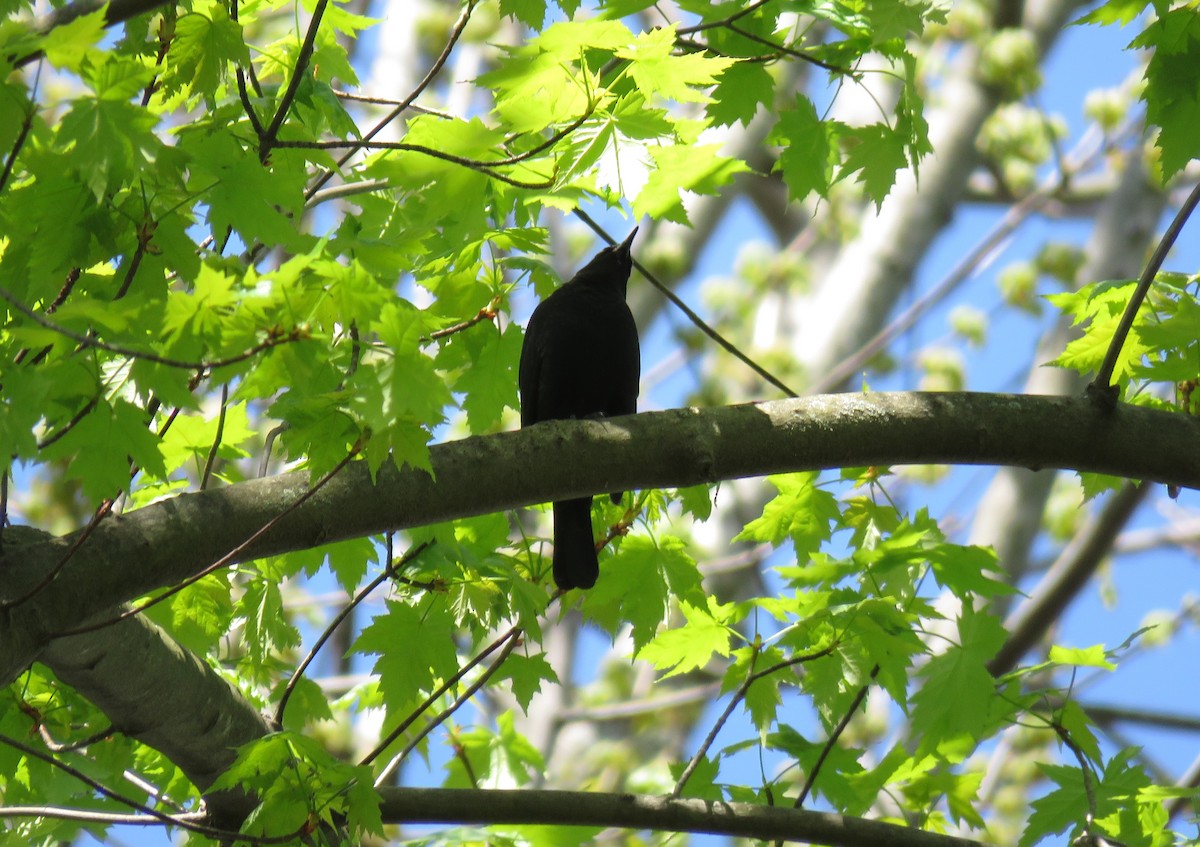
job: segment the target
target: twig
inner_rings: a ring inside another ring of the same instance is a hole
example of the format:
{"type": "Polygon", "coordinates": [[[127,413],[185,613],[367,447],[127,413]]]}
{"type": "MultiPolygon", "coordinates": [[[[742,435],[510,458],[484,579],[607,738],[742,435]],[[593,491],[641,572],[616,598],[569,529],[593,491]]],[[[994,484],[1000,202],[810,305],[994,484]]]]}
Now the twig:
{"type": "Polygon", "coordinates": [[[43,742],[52,753],[62,753],[80,750],[116,734],[116,729],[110,724],[104,728],[81,739],[69,742],[59,742],[53,737],[43,721],[39,718],[37,722],[37,731],[43,742]]]}
{"type": "Polygon", "coordinates": [[[1072,740],[1068,731],[1061,723],[1054,721],[1050,726],[1061,741],[1072,753],[1079,764],[1084,789],[1089,811],[1085,820],[1085,832],[1090,834],[1097,811],[1097,802],[1091,765],[1088,761],[1081,748],[1072,740]]]}
{"type": "Polygon", "coordinates": [[[790,667],[826,656],[832,653],[836,646],[836,641],[826,647],[813,653],[796,656],[781,661],[761,671],[750,672],[735,692],[723,712],[714,723],[710,731],[680,776],[670,796],[675,799],[679,798],[686,783],[699,765],[733,710],[744,698],[755,681],[790,667]]]}
{"type": "Polygon", "coordinates": [[[677,34],[682,35],[694,34],[709,29],[728,26],[739,19],[756,11],[772,0],[758,0],[745,8],[738,11],[721,20],[696,25],[677,30],[677,34]]]}
{"type": "Polygon", "coordinates": [[[553,178],[539,183],[525,182],[492,170],[493,166],[504,166],[513,160],[520,161],[517,157],[492,162],[472,159],[421,145],[395,141],[372,141],[365,139],[315,141],[293,140],[277,141],[271,146],[278,148],[332,150],[348,148],[353,151],[364,150],[393,150],[414,152],[463,166],[515,187],[536,190],[550,188],[553,184],[553,178]]]}
{"type": "Polygon", "coordinates": [[[275,145],[277,136],[286,118],[308,66],[328,0],[317,0],[304,40],[301,45],[291,77],[270,124],[259,137],[260,145],[260,159],[265,163],[271,150],[275,145]]]}
{"type": "Polygon", "coordinates": [[[725,27],[749,40],[769,47],[778,52],[816,66],[833,73],[845,76],[855,76],[854,72],[849,69],[831,64],[802,52],[762,37],[729,23],[725,27]]]}
{"type": "MultiPolygon", "coordinates": [[[[367,765],[374,761],[389,745],[405,731],[440,697],[487,657],[505,644],[509,638],[515,637],[522,631],[520,625],[513,625],[512,627],[441,684],[374,748],[358,763],[362,765],[367,765]]],[[[383,780],[377,779],[376,786],[380,785],[383,780]]]]}
{"type": "Polygon", "coordinates": [[[305,204],[306,210],[328,201],[359,194],[385,190],[389,187],[389,181],[382,179],[369,179],[342,184],[315,192],[307,200],[305,204]]]}
{"type": "Polygon", "coordinates": [[[208,486],[222,440],[228,408],[228,383],[223,383],[221,387],[221,395],[220,408],[215,435],[207,457],[199,483],[199,490],[205,490],[208,486]]]}
{"type": "MultiPolygon", "coordinates": [[[[36,111],[34,104],[30,102],[20,129],[4,165],[3,171],[0,171],[0,192],[3,191],[13,171],[17,157],[29,134],[36,111]]],[[[39,66],[35,78],[33,88],[36,92],[40,80],[41,67],[39,66]]]]}
{"type": "Polygon", "coordinates": [[[1200,183],[1196,184],[1184,202],[1153,253],[1140,278],[1137,286],[1121,318],[1097,375],[1088,387],[1088,394],[1111,408],[1117,399],[1118,387],[1111,382],[1118,357],[1142,303],[1154,279],[1188,219],[1200,201],[1200,183]]]}
{"type": "Polygon", "coordinates": [[[827,740],[809,773],[803,786],[793,805],[796,808],[800,808],[806,800],[825,761],[852,718],[858,710],[866,696],[870,687],[880,672],[880,665],[874,665],[869,678],[869,682],[860,687],[851,704],[827,740]]]}
{"type": "MultiPolygon", "coordinates": [[[[656,288],[692,322],[701,331],[720,346],[745,364],[766,381],[780,390],[788,397],[798,397],[797,393],[738,348],[707,323],[668,287],[642,265],[638,260],[634,259],[633,264],[652,285],[656,288]]],[[[610,244],[617,244],[616,240],[601,227],[582,209],[576,208],[572,213],[610,244]]]]}
{"type": "Polygon", "coordinates": [[[58,806],[2,806],[0,810],[0,818],[14,818],[31,817],[73,821],[110,826],[143,826],[183,825],[193,822],[198,824],[208,818],[208,814],[204,812],[183,813],[173,816],[168,824],[156,816],[144,814],[127,814],[100,812],[90,809],[80,809],[58,806]]]}
{"type": "Polygon", "coordinates": [[[38,441],[36,446],[38,450],[42,450],[50,446],[62,438],[76,426],[95,408],[99,401],[99,395],[92,398],[61,428],[45,438],[38,441]]]}
{"type": "MultiPolygon", "coordinates": [[[[437,76],[446,63],[469,21],[477,0],[468,0],[451,30],[450,35],[441,53],[414,90],[364,136],[364,141],[370,141],[413,104],[415,100],[437,76]]],[[[334,169],[328,170],[306,191],[306,200],[310,198],[329,181],[337,171],[351,159],[357,151],[352,149],[338,160],[334,169]]]]}
{"type": "Polygon", "coordinates": [[[500,299],[498,295],[492,299],[487,306],[481,308],[476,315],[457,324],[431,333],[427,336],[423,336],[418,340],[422,344],[428,344],[434,341],[463,331],[479,323],[492,320],[497,316],[500,299]]]}
{"type": "Polygon", "coordinates": [[[309,488],[290,505],[272,518],[244,541],[214,563],[156,596],[107,620],[55,633],[50,637],[57,638],[82,634],[104,628],[140,614],[200,580],[233,562],[241,553],[274,527],[278,522],[298,508],[331,481],[361,450],[363,445],[360,440],[344,459],[309,488]]]}
{"type": "Polygon", "coordinates": [[[514,627],[500,654],[488,667],[456,700],[433,719],[391,760],[378,777],[375,784],[377,788],[382,786],[408,755],[425,737],[469,700],[498,670],[520,642],[521,630],[514,627]]]}
{"type": "Polygon", "coordinates": [[[308,330],[297,328],[281,334],[270,333],[266,339],[241,353],[222,359],[210,361],[186,361],[128,348],[103,341],[93,335],[78,333],[50,320],[23,303],[8,289],[0,287],[0,297],[9,302],[15,309],[49,330],[76,341],[83,348],[94,348],[117,354],[174,368],[199,371],[216,369],[238,363],[273,347],[307,338],[308,330]]]}
{"type": "Polygon", "coordinates": [[[79,770],[52,756],[18,741],[4,734],[0,734],[0,742],[29,757],[37,759],[68,774],[104,796],[138,811],[155,819],[161,824],[178,827],[216,839],[226,839],[264,844],[281,844],[294,840],[304,829],[284,836],[256,836],[227,831],[197,823],[186,817],[166,814],[111,789],[79,770]]]}
{"type": "Polygon", "coordinates": [[[68,549],[58,561],[41,580],[23,595],[9,602],[0,602],[0,612],[6,612],[29,601],[38,595],[56,579],[74,555],[83,545],[94,531],[104,517],[111,511],[112,501],[110,500],[101,505],[95,512],[88,524],[79,534],[68,549]]]}
{"type": "Polygon", "coordinates": [[[389,560],[382,573],[358,593],[331,621],[293,673],[286,686],[275,712],[274,721],[277,726],[282,727],[287,704],[295,687],[311,663],[337,628],[355,608],[359,605],[383,582],[398,575],[400,570],[435,542],[431,539],[409,550],[397,564],[390,561],[390,544],[389,548],[389,560]]]}

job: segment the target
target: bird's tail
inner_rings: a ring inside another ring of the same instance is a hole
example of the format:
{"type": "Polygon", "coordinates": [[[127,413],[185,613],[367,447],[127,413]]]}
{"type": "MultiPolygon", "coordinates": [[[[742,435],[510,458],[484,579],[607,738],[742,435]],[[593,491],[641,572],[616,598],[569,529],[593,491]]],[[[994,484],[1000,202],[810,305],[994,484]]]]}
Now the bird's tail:
{"type": "Polygon", "coordinates": [[[591,588],[598,578],[598,562],[591,522],[591,497],[553,502],[554,543],[553,556],[553,573],[556,584],[562,589],[591,588]]]}

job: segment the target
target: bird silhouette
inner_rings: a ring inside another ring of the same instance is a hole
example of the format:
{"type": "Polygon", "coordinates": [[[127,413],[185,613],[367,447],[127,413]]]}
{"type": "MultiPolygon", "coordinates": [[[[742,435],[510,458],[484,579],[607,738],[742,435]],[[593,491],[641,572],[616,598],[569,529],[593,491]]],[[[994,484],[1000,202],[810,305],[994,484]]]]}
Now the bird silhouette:
{"type": "MultiPolygon", "coordinates": [[[[621,244],[605,247],[567,282],[536,307],[527,326],[520,358],[519,377],[522,428],[546,420],[618,416],[636,412],[640,374],[640,349],[636,324],[625,300],[628,280],[632,268],[631,247],[636,227],[621,244]]],[[[600,573],[591,523],[591,497],[553,502],[554,535],[553,573],[556,584],[563,589],[593,587],[600,573]]],[[[615,493],[612,502],[619,502],[621,494],[615,493]]]]}

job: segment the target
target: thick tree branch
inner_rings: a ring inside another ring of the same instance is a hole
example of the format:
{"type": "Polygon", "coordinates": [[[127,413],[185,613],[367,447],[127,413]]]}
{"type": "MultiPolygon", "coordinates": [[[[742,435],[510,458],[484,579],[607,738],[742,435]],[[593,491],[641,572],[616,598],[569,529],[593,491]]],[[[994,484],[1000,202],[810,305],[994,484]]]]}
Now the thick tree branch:
{"type": "MultiPolygon", "coordinates": [[[[233,762],[236,748],[270,732],[270,726],[240,691],[145,617],[136,617],[91,634],[54,640],[41,657],[57,676],[104,711],[118,731],[166,754],[202,792],[233,762]]],[[[236,829],[254,805],[240,792],[223,792],[206,796],[207,810],[223,827],[236,829]]]]}
{"type": "MultiPolygon", "coordinates": [[[[309,548],[331,542],[553,500],[617,490],[681,486],[781,472],[857,466],[932,463],[1010,465],[1080,470],[1200,488],[1200,420],[1121,404],[1107,413],[1085,399],[966,393],[887,393],[834,395],[710,409],[676,409],[609,420],[546,423],[521,431],[469,438],[430,448],[433,476],[422,470],[384,466],[373,484],[365,463],[355,463],[244,549],[241,560],[309,548]]],[[[7,683],[34,661],[57,632],[110,616],[123,602],[181,581],[221,558],[295,503],[310,487],[307,473],[298,472],[180,496],[104,521],[45,591],[0,615],[0,672],[7,683]]],[[[52,569],[73,541],[69,536],[9,549],[0,558],[0,603],[19,598],[52,569]]]]}
{"type": "Polygon", "coordinates": [[[740,836],[760,840],[783,840],[843,847],[981,847],[981,842],[876,821],[833,814],[743,803],[732,803],[642,795],[560,791],[421,789],[383,789],[382,814],[385,822],[487,824],[566,824],[740,836]]]}

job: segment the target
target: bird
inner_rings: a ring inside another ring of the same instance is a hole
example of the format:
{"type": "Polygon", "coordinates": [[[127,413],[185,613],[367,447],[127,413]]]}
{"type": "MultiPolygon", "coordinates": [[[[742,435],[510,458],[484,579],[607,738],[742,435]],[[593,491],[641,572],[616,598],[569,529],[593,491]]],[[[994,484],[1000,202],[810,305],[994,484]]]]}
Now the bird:
{"type": "MultiPolygon", "coordinates": [[[[570,279],[537,306],[527,324],[520,357],[518,377],[522,428],[544,421],[618,416],[636,412],[640,377],[640,351],[637,327],[625,298],[632,265],[631,248],[637,227],[622,242],[604,248],[570,279]]],[[[553,576],[559,589],[591,588],[598,578],[599,568],[591,522],[592,497],[553,502],[553,576]]],[[[621,493],[612,494],[614,504],[620,501],[621,493]]]]}

